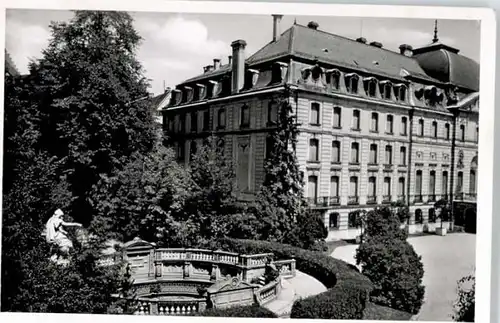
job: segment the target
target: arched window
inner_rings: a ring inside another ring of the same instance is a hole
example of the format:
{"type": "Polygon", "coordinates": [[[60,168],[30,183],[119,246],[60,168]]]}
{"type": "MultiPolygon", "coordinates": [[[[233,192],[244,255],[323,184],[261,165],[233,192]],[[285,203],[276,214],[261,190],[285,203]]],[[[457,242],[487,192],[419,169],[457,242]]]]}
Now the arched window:
{"type": "Polygon", "coordinates": [[[406,164],[406,148],[405,146],[401,146],[400,149],[400,165],[401,165],[405,166],[406,164]]]}
{"type": "Polygon", "coordinates": [[[424,121],[423,119],[419,119],[418,122],[418,135],[420,136],[424,136],[424,121]]]}
{"type": "Polygon", "coordinates": [[[451,124],[447,123],[445,125],[445,136],[446,140],[449,140],[450,138],[450,125],[451,124]]]}
{"type": "Polygon", "coordinates": [[[197,145],[196,141],[192,140],[190,144],[190,160],[192,161],[195,154],[196,154],[197,150],[197,145]]]}
{"type": "Polygon", "coordinates": [[[357,74],[349,73],[345,75],[345,80],[347,91],[348,93],[357,94],[358,92],[358,87],[359,77],[357,74]]]}
{"type": "Polygon", "coordinates": [[[376,97],[377,80],[372,77],[369,77],[365,82],[365,88],[366,94],[370,97],[376,97]]]}
{"type": "Polygon", "coordinates": [[[317,204],[317,200],[318,182],[318,177],[316,176],[309,176],[308,179],[308,196],[310,203],[315,204],[313,205],[317,204]]]}
{"type": "Polygon", "coordinates": [[[432,136],[435,138],[439,137],[438,136],[438,126],[437,121],[433,121],[432,124],[432,136]]]}
{"type": "Polygon", "coordinates": [[[392,90],[393,88],[392,83],[388,82],[389,81],[385,81],[380,83],[380,90],[382,98],[389,100],[392,98],[392,90]]]}
{"type": "Polygon", "coordinates": [[[465,140],[465,125],[460,125],[460,139],[463,143],[465,140]]]}
{"type": "Polygon", "coordinates": [[[376,183],[376,177],[374,176],[370,176],[368,179],[368,192],[367,203],[371,203],[370,204],[378,202],[376,200],[377,193],[376,190],[377,190],[376,183]]]}
{"type": "Polygon", "coordinates": [[[417,170],[416,173],[416,177],[415,182],[416,180],[415,187],[415,202],[422,202],[422,172],[421,170],[417,170]]]}
{"type": "Polygon", "coordinates": [[[400,85],[396,87],[394,92],[396,100],[402,102],[406,101],[406,86],[402,85],[400,85]]]}

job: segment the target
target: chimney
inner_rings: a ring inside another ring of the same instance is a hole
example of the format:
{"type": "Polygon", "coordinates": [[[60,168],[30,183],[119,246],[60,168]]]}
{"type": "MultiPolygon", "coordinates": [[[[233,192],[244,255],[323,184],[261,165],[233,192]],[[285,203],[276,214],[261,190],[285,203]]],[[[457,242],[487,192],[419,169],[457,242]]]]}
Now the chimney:
{"type": "Polygon", "coordinates": [[[400,51],[400,55],[401,54],[408,57],[412,57],[413,55],[413,47],[411,45],[405,44],[401,44],[399,47],[400,51]]]}
{"type": "Polygon", "coordinates": [[[374,41],[369,44],[374,47],[381,48],[383,47],[382,43],[374,41]]]}
{"type": "Polygon", "coordinates": [[[318,23],[314,21],[310,21],[307,26],[308,28],[316,30],[318,29],[319,25],[318,23]]]}
{"type": "Polygon", "coordinates": [[[213,58],[214,65],[213,63],[214,70],[216,70],[220,68],[220,59],[216,59],[218,58],[214,59],[213,58]]]}
{"type": "Polygon", "coordinates": [[[228,57],[228,65],[231,65],[232,63],[232,57],[230,54],[228,57]]]}
{"type": "Polygon", "coordinates": [[[362,37],[360,37],[356,39],[356,41],[361,43],[366,44],[367,42],[366,38],[362,37]]]}
{"type": "Polygon", "coordinates": [[[281,34],[280,25],[281,20],[283,16],[284,15],[273,14],[273,42],[276,42],[279,38],[281,34]]]}
{"type": "Polygon", "coordinates": [[[231,94],[238,93],[242,89],[244,85],[245,75],[245,52],[246,42],[243,40],[237,40],[233,41],[231,45],[233,53],[232,58],[232,81],[231,94]]]}

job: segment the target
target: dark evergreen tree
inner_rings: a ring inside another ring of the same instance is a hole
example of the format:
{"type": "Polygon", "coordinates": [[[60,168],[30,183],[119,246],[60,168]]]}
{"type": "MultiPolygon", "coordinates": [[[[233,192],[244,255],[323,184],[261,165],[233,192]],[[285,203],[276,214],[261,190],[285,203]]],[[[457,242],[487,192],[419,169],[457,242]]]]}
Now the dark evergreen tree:
{"type": "Polygon", "coordinates": [[[423,303],[425,289],[422,283],[424,271],[421,257],[417,255],[411,244],[407,240],[407,234],[405,230],[400,228],[399,218],[388,208],[378,208],[366,214],[364,237],[362,242],[356,251],[356,264],[361,265],[362,273],[372,281],[374,288],[370,294],[372,302],[414,314],[418,313],[423,303]]]}

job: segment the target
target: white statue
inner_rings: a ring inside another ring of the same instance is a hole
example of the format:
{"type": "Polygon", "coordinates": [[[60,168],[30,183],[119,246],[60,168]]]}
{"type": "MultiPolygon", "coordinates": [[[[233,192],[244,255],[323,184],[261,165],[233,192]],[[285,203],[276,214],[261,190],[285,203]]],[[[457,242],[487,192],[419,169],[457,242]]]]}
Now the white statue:
{"type": "Polygon", "coordinates": [[[68,253],[69,249],[73,247],[73,243],[71,241],[67,236],[67,233],[64,229],[64,227],[81,227],[83,226],[79,223],[66,222],[61,218],[64,214],[61,209],[57,209],[49,220],[46,224],[46,238],[47,242],[57,245],[64,254],[68,253]]]}

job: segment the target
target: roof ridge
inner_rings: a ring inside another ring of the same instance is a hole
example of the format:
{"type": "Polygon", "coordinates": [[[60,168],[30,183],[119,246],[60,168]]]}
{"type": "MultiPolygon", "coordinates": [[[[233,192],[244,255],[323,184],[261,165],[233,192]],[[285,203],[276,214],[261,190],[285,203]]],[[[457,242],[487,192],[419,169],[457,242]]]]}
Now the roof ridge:
{"type": "Polygon", "coordinates": [[[308,30],[312,30],[318,32],[319,32],[338,38],[348,40],[348,41],[362,45],[376,48],[380,50],[383,50],[392,54],[400,56],[410,60],[416,60],[412,57],[409,57],[398,53],[389,49],[381,47],[375,47],[368,44],[362,43],[359,42],[353,39],[340,35],[325,31],[324,30],[312,29],[306,26],[297,23],[296,25],[308,30]]]}
{"type": "Polygon", "coordinates": [[[294,49],[295,31],[296,28],[294,27],[298,24],[294,24],[287,30],[291,30],[290,31],[289,48],[288,49],[289,54],[293,54],[295,52],[294,49]]]}

